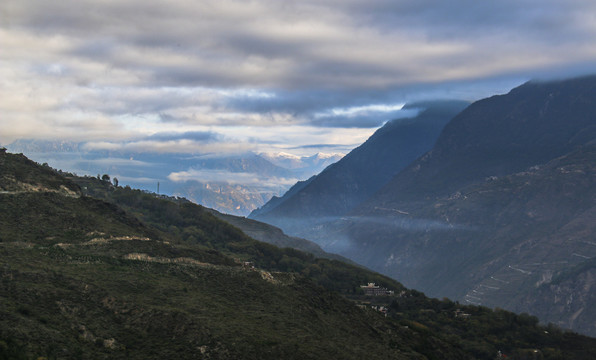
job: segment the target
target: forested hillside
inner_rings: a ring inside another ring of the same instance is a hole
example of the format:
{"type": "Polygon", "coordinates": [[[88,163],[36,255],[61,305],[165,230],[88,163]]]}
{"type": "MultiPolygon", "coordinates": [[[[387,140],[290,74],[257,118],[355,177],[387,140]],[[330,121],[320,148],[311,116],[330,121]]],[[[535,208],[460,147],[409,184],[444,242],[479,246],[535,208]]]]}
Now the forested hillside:
{"type": "Polygon", "coordinates": [[[0,304],[0,359],[59,358],[63,359],[132,358],[288,359],[361,358],[432,359],[492,359],[500,352],[512,358],[591,359],[596,355],[596,340],[559,330],[555,327],[539,327],[534,317],[474,306],[463,306],[448,300],[433,300],[386,277],[339,261],[318,258],[294,249],[283,249],[253,240],[236,228],[220,220],[200,206],[131,189],[113,186],[105,180],[87,178],[82,188],[56,171],[33,163],[21,155],[0,154],[0,304]],[[388,290],[379,296],[366,295],[361,285],[373,281],[388,290]],[[89,196],[92,191],[104,194],[99,198],[89,196]]]}

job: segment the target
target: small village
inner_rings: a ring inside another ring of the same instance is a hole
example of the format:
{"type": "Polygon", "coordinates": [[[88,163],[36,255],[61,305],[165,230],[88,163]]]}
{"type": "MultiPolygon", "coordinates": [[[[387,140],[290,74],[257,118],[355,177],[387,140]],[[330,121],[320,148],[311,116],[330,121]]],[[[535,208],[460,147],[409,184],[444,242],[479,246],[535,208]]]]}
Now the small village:
{"type": "Polygon", "coordinates": [[[361,285],[360,287],[364,292],[365,295],[370,296],[381,296],[386,295],[390,296],[395,294],[393,290],[388,290],[387,288],[381,287],[377,285],[374,283],[369,283],[366,285],[361,285]]]}
{"type": "MultiPolygon", "coordinates": [[[[384,287],[379,286],[375,283],[370,282],[365,285],[360,285],[360,289],[363,291],[363,295],[367,297],[388,297],[386,296],[395,297],[395,292],[384,287]]],[[[378,303],[377,301],[359,300],[356,305],[360,308],[365,309],[371,309],[378,312],[382,313],[386,318],[389,308],[388,310],[389,305],[388,300],[382,301],[382,303],[378,303]]],[[[403,291],[396,296],[402,296],[407,292],[403,291]]]]}
{"type": "MultiPolygon", "coordinates": [[[[369,309],[380,312],[386,317],[389,311],[390,304],[392,300],[391,298],[400,298],[406,296],[407,291],[403,290],[396,294],[394,290],[388,289],[370,281],[367,285],[360,285],[360,288],[363,292],[363,298],[355,299],[356,304],[359,308],[368,310],[369,309]]],[[[453,313],[453,317],[464,320],[470,318],[471,314],[465,312],[458,307],[453,313]]]]}

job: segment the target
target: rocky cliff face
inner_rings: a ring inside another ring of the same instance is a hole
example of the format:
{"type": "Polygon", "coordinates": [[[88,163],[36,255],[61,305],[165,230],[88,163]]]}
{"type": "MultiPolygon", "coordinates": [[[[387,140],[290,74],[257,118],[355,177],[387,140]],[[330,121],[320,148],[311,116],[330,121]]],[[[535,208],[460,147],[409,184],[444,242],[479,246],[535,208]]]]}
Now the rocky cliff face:
{"type": "Polygon", "coordinates": [[[591,334],[596,333],[596,310],[593,305],[596,301],[596,267],[585,268],[571,276],[566,276],[562,279],[556,279],[537,288],[535,294],[525,296],[517,307],[519,310],[529,312],[529,311],[536,312],[543,314],[545,322],[551,322],[564,328],[570,328],[582,333],[591,334]]]}

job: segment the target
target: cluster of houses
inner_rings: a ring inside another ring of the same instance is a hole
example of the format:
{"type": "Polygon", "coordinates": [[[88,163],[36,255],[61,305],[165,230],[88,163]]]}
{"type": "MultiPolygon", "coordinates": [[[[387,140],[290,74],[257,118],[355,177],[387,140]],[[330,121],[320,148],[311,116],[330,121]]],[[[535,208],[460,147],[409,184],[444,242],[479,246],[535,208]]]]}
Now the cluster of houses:
{"type": "MultiPolygon", "coordinates": [[[[369,283],[366,285],[361,285],[360,287],[364,292],[365,295],[370,296],[383,296],[394,295],[394,291],[377,285],[374,283],[369,283]]],[[[388,308],[383,305],[372,305],[369,303],[364,303],[364,304],[357,305],[362,308],[371,308],[376,311],[380,312],[387,316],[388,308]]]]}
{"type": "Polygon", "coordinates": [[[360,287],[364,292],[365,295],[374,296],[390,295],[394,295],[394,291],[392,290],[388,290],[387,288],[381,287],[377,285],[374,283],[369,283],[366,285],[361,285],[360,287]]]}
{"type": "MultiPolygon", "coordinates": [[[[380,286],[373,283],[369,283],[366,285],[361,285],[360,287],[364,292],[365,295],[370,296],[383,296],[394,295],[394,291],[380,286]]],[[[384,314],[387,316],[388,308],[382,305],[371,305],[370,302],[367,302],[356,305],[364,309],[371,308],[384,314]]],[[[465,319],[469,318],[472,314],[467,313],[460,309],[456,309],[454,312],[454,317],[459,318],[465,319]]],[[[402,291],[396,296],[401,297],[405,295],[407,291],[402,291]]]]}

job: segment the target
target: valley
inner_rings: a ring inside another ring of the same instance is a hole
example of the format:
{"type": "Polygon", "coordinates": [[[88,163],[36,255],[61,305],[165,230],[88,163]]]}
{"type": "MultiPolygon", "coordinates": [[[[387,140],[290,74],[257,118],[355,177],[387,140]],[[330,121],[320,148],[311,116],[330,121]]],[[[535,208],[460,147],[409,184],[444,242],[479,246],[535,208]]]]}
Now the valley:
{"type": "Polygon", "coordinates": [[[596,351],[596,1],[558,1],[400,1],[142,0],[1,0],[0,27],[0,360],[190,359],[213,360],[503,360],[595,360],[596,351]]]}
{"type": "MultiPolygon", "coordinates": [[[[596,336],[596,315],[588,304],[593,299],[592,266],[596,251],[593,239],[596,178],[595,126],[596,82],[594,76],[563,81],[525,84],[506,94],[477,101],[449,121],[431,149],[408,165],[370,197],[347,213],[313,223],[307,218],[288,218],[281,212],[269,211],[268,216],[288,233],[314,240],[327,251],[335,252],[400,281],[431,296],[452,298],[465,303],[531,313],[546,323],[550,322],[596,336]],[[564,294],[562,280],[565,289],[575,288],[571,293],[564,294]],[[291,227],[292,222],[303,225],[291,227]]],[[[300,192],[292,196],[299,199],[300,192]]]]}

